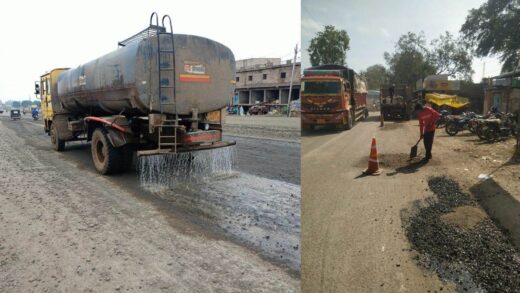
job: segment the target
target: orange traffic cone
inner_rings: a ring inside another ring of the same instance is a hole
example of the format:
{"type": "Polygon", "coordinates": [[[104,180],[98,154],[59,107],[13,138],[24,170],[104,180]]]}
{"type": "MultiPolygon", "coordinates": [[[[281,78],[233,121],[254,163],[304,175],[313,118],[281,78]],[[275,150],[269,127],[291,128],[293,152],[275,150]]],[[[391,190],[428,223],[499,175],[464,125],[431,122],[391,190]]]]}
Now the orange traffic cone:
{"type": "Polygon", "coordinates": [[[384,117],[382,113],[381,112],[380,119],[380,127],[384,127],[384,117]]]}
{"type": "Polygon", "coordinates": [[[382,169],[379,168],[379,163],[378,159],[376,143],[376,139],[374,138],[373,137],[372,142],[370,154],[368,165],[368,168],[362,173],[369,175],[379,175],[382,173],[382,169]]]}

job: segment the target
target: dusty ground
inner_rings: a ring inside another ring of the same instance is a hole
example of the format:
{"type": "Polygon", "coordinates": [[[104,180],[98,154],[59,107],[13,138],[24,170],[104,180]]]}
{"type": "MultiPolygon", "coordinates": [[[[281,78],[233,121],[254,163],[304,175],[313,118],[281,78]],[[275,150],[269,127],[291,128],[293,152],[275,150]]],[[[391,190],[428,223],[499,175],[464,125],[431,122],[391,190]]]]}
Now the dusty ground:
{"type": "MultiPolygon", "coordinates": [[[[386,122],[384,129],[379,127],[378,117],[373,114],[368,121],[359,123],[351,131],[341,132],[326,130],[306,134],[302,139],[302,187],[304,194],[302,201],[302,286],[304,292],[415,292],[464,291],[456,281],[437,274],[436,270],[427,268],[417,260],[420,254],[406,235],[406,220],[413,216],[414,207],[428,205],[427,198],[436,198],[436,194],[429,188],[428,181],[432,176],[445,175],[457,181],[464,193],[469,194],[478,201],[477,212],[465,208],[446,212],[445,221],[454,221],[461,225],[472,225],[483,213],[488,221],[509,231],[504,238],[519,249],[520,185],[520,165],[511,158],[515,141],[511,140],[492,145],[483,144],[475,137],[463,133],[455,137],[448,137],[442,129],[437,132],[433,153],[434,158],[426,165],[407,162],[410,147],[417,141],[418,135],[417,121],[403,122],[386,122]],[[383,175],[378,176],[363,176],[361,171],[367,167],[371,137],[376,137],[383,175]],[[493,174],[492,179],[482,181],[477,177],[481,174],[493,174]]],[[[424,155],[424,149],[420,144],[419,155],[424,155]]]]}
{"type": "MultiPolygon", "coordinates": [[[[40,123],[26,120],[12,122],[3,115],[0,119],[0,235],[0,291],[7,292],[106,292],[110,291],[181,292],[299,292],[299,212],[300,190],[294,174],[286,177],[286,181],[273,179],[277,174],[260,176],[260,169],[237,163],[235,171],[225,177],[208,178],[196,185],[184,184],[173,189],[145,190],[140,187],[135,172],[111,177],[99,176],[93,169],[88,145],[78,143],[67,147],[67,151],[62,153],[52,151],[48,137],[43,133],[40,123]]],[[[291,158],[300,151],[298,145],[282,149],[291,158]]],[[[258,158],[252,162],[260,165],[267,154],[259,148],[258,158]]],[[[293,159],[283,160],[278,168],[284,172],[293,159]]],[[[247,145],[238,143],[236,147],[238,152],[247,145]]]]}
{"type": "Polygon", "coordinates": [[[229,135],[247,137],[264,138],[282,140],[296,142],[300,141],[300,117],[276,117],[260,115],[254,116],[243,116],[229,115],[225,117],[224,131],[229,135]]]}

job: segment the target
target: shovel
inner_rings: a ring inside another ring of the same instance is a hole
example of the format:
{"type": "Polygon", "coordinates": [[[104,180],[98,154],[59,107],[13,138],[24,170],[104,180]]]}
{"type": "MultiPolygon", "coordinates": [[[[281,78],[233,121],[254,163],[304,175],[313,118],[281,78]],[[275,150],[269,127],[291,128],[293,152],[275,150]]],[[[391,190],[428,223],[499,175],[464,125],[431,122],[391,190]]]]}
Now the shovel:
{"type": "Polygon", "coordinates": [[[410,154],[410,160],[417,156],[418,146],[419,142],[423,139],[421,138],[420,138],[415,145],[411,147],[410,154]]]}

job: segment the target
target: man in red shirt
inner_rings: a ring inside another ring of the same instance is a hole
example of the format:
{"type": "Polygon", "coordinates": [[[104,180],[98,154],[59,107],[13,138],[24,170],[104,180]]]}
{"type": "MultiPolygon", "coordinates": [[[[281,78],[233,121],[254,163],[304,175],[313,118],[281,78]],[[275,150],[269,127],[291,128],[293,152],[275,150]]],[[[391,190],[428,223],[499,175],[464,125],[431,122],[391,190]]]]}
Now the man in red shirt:
{"type": "Polygon", "coordinates": [[[419,122],[420,130],[420,136],[423,140],[426,153],[425,157],[422,161],[426,163],[432,158],[431,152],[436,128],[436,122],[439,118],[440,114],[429,106],[424,106],[420,104],[415,105],[415,109],[418,113],[419,122]]]}

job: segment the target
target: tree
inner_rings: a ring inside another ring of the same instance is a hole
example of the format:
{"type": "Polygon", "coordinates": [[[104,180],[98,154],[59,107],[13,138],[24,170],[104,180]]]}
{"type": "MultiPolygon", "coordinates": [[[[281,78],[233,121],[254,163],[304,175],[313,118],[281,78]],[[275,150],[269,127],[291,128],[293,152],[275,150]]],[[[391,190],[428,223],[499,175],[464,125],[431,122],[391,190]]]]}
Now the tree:
{"type": "Polygon", "coordinates": [[[447,30],[443,35],[431,42],[432,49],[429,53],[429,58],[436,69],[436,74],[447,74],[451,77],[471,81],[471,77],[474,72],[472,69],[472,59],[471,52],[467,49],[467,45],[460,39],[456,40],[447,30]]]}
{"type": "Polygon", "coordinates": [[[381,84],[383,84],[388,83],[388,79],[389,79],[387,70],[383,65],[379,64],[374,64],[376,65],[369,66],[365,71],[361,71],[360,74],[361,75],[366,79],[368,89],[380,90],[379,89],[381,84]]]}
{"type": "Polygon", "coordinates": [[[41,102],[37,100],[36,100],[32,102],[32,105],[37,106],[35,107],[40,108],[41,104],[41,102]]]}
{"type": "Polygon", "coordinates": [[[23,100],[21,103],[21,104],[23,108],[27,108],[31,106],[32,104],[33,103],[29,100],[23,100]]]}
{"type": "Polygon", "coordinates": [[[331,64],[346,65],[346,53],[350,48],[349,46],[350,38],[345,30],[337,30],[333,25],[326,25],[324,31],[318,33],[311,41],[309,48],[307,50],[310,56],[310,61],[313,67],[314,66],[325,64],[331,64]]]}
{"type": "Polygon", "coordinates": [[[383,54],[389,68],[390,81],[394,83],[410,84],[414,84],[417,80],[436,73],[436,69],[429,57],[430,53],[426,47],[426,41],[423,33],[417,34],[410,32],[401,36],[395,46],[395,52],[391,54],[387,52],[383,54]]]}
{"type": "Polygon", "coordinates": [[[520,64],[520,1],[516,0],[489,0],[478,8],[470,10],[465,22],[462,26],[460,30],[464,38],[473,49],[476,56],[481,57],[495,55],[499,55],[500,60],[503,62],[502,68],[502,72],[507,72],[515,70],[520,64]]]}
{"type": "Polygon", "coordinates": [[[425,37],[423,33],[417,34],[409,32],[401,36],[396,44],[394,53],[392,54],[385,52],[385,59],[389,66],[390,76],[390,80],[394,83],[414,84],[416,81],[429,75],[440,74],[446,74],[451,77],[468,80],[470,80],[473,73],[472,66],[472,58],[471,53],[466,44],[460,39],[456,39],[447,31],[438,38],[430,42],[430,47],[427,47],[425,37]]]}

